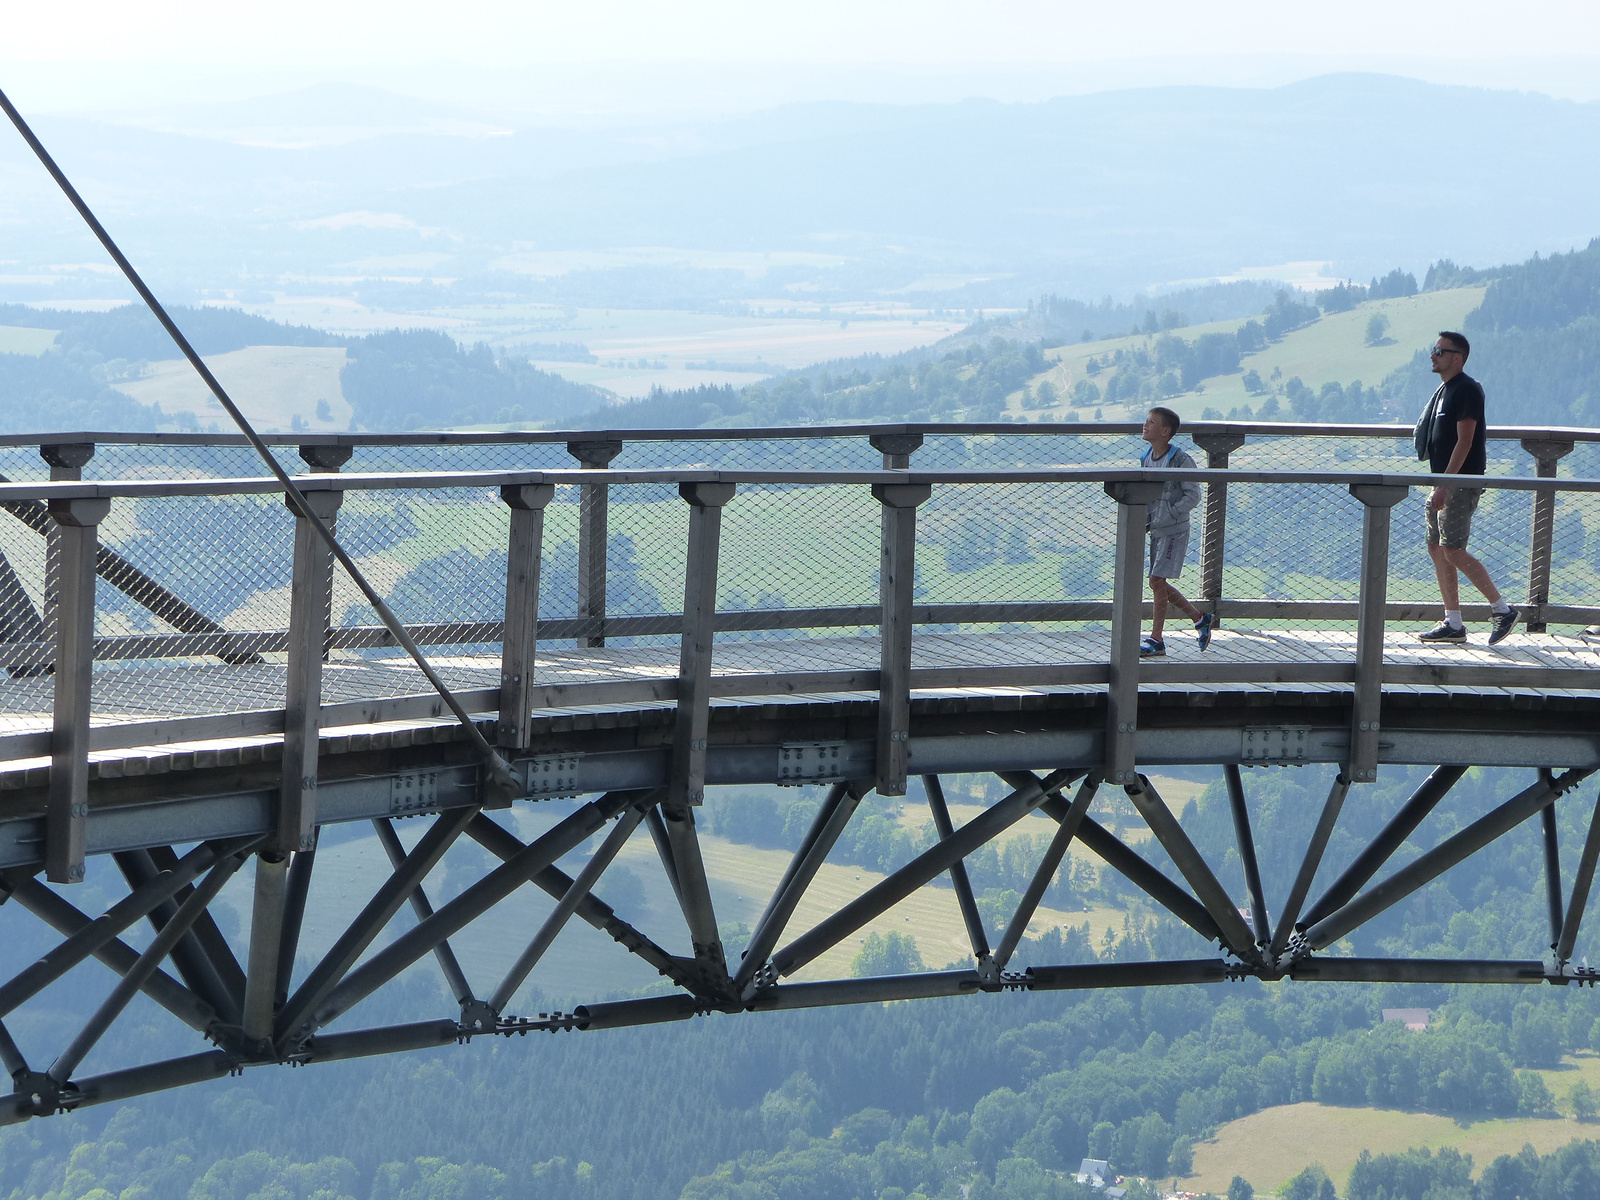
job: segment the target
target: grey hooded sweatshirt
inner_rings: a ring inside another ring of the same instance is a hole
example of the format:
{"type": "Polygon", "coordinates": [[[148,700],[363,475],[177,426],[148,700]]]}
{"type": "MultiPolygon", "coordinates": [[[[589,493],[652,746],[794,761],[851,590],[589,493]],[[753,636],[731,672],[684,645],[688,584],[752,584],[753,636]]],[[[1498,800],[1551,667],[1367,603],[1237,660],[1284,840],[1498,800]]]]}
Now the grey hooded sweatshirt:
{"type": "MultiPolygon", "coordinates": [[[[1201,490],[1199,484],[1175,479],[1164,484],[1161,496],[1148,507],[1147,531],[1154,536],[1168,536],[1189,531],[1189,512],[1200,500],[1201,490]]],[[[1140,467],[1147,469],[1164,468],[1194,470],[1197,465],[1190,455],[1175,446],[1171,446],[1167,457],[1159,462],[1152,459],[1151,448],[1147,447],[1140,459],[1140,467]]]]}

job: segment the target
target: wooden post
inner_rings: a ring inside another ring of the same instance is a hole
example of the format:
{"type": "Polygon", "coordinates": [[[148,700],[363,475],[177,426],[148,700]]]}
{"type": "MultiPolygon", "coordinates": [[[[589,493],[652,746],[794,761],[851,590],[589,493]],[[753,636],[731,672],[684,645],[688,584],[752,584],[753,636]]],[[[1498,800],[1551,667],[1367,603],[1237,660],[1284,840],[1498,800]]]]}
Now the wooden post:
{"type": "Polygon", "coordinates": [[[882,455],[882,464],[885,469],[904,470],[909,468],[911,455],[923,445],[924,437],[921,433],[874,433],[869,435],[869,444],[882,455]]]}
{"type": "Polygon", "coordinates": [[[876,789],[884,796],[904,796],[909,765],[909,691],[912,643],[912,613],[915,573],[916,508],[931,496],[930,484],[873,484],[871,491],[881,506],[880,601],[880,678],[876,746],[876,789]]]}
{"type": "MultiPolygon", "coordinates": [[[[1554,492],[1535,492],[1531,527],[1529,585],[1524,627],[1530,633],[1544,633],[1547,627],[1543,611],[1549,600],[1549,582],[1552,563],[1553,528],[1555,505],[1554,492]]],[[[1574,450],[1575,441],[1523,438],[1521,446],[1535,458],[1537,478],[1554,478],[1557,474],[1558,460],[1574,450]]]]}
{"type": "Polygon", "coordinates": [[[1114,571],[1112,623],[1107,696],[1108,701],[1104,756],[1104,779],[1123,786],[1136,782],[1136,747],[1140,640],[1148,505],[1159,498],[1164,484],[1155,482],[1106,482],[1104,489],[1118,504],[1114,571]]]}
{"type": "Polygon", "coordinates": [[[510,509],[498,738],[498,745],[516,750],[527,748],[531,721],[529,697],[534,681],[544,510],[554,495],[554,484],[502,486],[500,496],[510,509]]]}
{"type": "Polygon", "coordinates": [[[47,511],[54,520],[57,601],[54,626],[55,663],[53,708],[52,757],[47,805],[45,855],[47,879],[59,883],[83,882],[87,824],[87,760],[89,744],[96,583],[97,527],[110,510],[109,499],[50,500],[47,511]]]}
{"type": "MultiPolygon", "coordinates": [[[[353,455],[353,446],[334,443],[328,444],[303,444],[298,447],[298,454],[310,468],[312,473],[337,474],[353,455]]],[[[323,659],[327,660],[332,647],[333,629],[332,595],[333,585],[333,573],[329,570],[326,587],[327,595],[328,627],[324,630],[323,659]]],[[[327,519],[328,528],[336,533],[338,513],[336,509],[327,519]]]]}
{"type": "MultiPolygon", "coordinates": [[[[1228,485],[1224,482],[1206,483],[1201,529],[1200,584],[1196,605],[1216,617],[1222,591],[1227,512],[1228,485]]],[[[1193,435],[1192,441],[1207,454],[1207,469],[1224,470],[1228,468],[1231,451],[1244,445],[1246,440],[1243,434],[1206,432],[1193,435]]]]}
{"type": "MultiPolygon", "coordinates": [[[[314,845],[322,666],[328,620],[332,554],[309,520],[296,514],[286,686],[285,724],[279,812],[274,844],[268,849],[280,853],[308,850],[314,845]]],[[[332,520],[343,499],[342,491],[303,491],[307,503],[324,522],[332,520]]]]}
{"type": "Polygon", "coordinates": [[[1347,777],[1353,782],[1375,781],[1380,732],[1385,615],[1392,507],[1408,495],[1408,486],[1351,484],[1350,493],[1363,504],[1363,527],[1356,658],[1356,674],[1347,777]]]}
{"type": "Polygon", "coordinates": [[[687,555],[677,703],[668,791],[664,805],[667,817],[703,802],[706,749],[709,719],[709,693],[712,664],[722,508],[736,492],[734,483],[680,483],[680,496],[691,505],[687,555]]]}
{"type": "MultiPolygon", "coordinates": [[[[82,468],[94,455],[96,447],[93,443],[62,443],[40,445],[39,455],[49,466],[49,477],[52,482],[79,481],[82,477],[82,468]]],[[[43,617],[45,640],[53,640],[56,623],[61,563],[60,559],[59,526],[52,524],[46,527],[46,556],[45,587],[43,597],[43,617]]]]}
{"type": "MultiPolygon", "coordinates": [[[[594,632],[578,639],[579,646],[598,647],[605,645],[604,626],[606,607],[609,484],[601,483],[581,485],[577,593],[577,616],[592,619],[594,632]]],[[[568,441],[566,450],[587,470],[605,470],[623,448],[621,440],[568,441]]]]}

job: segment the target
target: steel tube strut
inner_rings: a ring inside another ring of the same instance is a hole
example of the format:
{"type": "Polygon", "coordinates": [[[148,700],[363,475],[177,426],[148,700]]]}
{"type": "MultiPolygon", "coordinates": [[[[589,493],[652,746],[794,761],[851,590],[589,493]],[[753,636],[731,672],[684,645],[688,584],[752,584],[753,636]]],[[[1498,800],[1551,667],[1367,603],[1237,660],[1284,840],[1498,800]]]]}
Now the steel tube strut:
{"type": "Polygon", "coordinates": [[[692,807],[684,806],[674,809],[663,802],[661,806],[672,858],[681,889],[680,906],[690,933],[694,957],[709,981],[723,990],[732,989],[726,967],[725,954],[718,930],[716,915],[697,835],[692,807]]]}
{"type": "Polygon", "coordinates": [[[75,930],[60,944],[0,987],[0,1017],[12,1010],[114,940],[124,930],[154,910],[195,877],[255,839],[236,839],[205,843],[186,854],[173,871],[165,872],[136,889],[93,921],[32,878],[23,881],[14,889],[18,900],[37,914],[35,902],[49,896],[83,919],[83,926],[75,930]]]}
{"type": "Polygon", "coordinates": [[[118,982],[110,994],[47,1072],[58,1084],[66,1083],[74,1071],[199,915],[208,906],[241,863],[243,855],[227,855],[213,867],[205,879],[184,902],[178,911],[118,982]]]}
{"type": "Polygon", "coordinates": [[[676,864],[673,860],[670,841],[659,806],[652,806],[646,816],[646,824],[656,850],[677,902],[681,908],[684,902],[682,886],[679,878],[676,864]]]}
{"type": "Polygon", "coordinates": [[[1294,963],[1286,974],[1295,981],[1469,984],[1527,984],[1544,982],[1548,976],[1544,964],[1538,961],[1387,959],[1331,957],[1302,959],[1294,963]]]}
{"type": "MultiPolygon", "coordinates": [[[[197,929],[192,927],[172,950],[171,959],[185,985],[211,1005],[225,1021],[237,1023],[242,1019],[240,1006],[242,997],[229,989],[197,935],[197,929]]],[[[131,890],[157,877],[161,870],[148,849],[114,852],[113,857],[131,890]]],[[[147,914],[153,929],[158,932],[177,911],[178,903],[168,899],[147,914]]]]}
{"type": "MultiPolygon", "coordinates": [[[[232,1005],[218,1009],[219,1014],[238,1009],[242,1004],[245,987],[245,974],[227,940],[221,932],[208,909],[194,922],[187,939],[197,942],[219,977],[228,995],[233,997],[232,1005]]],[[[149,854],[158,871],[173,868],[180,859],[169,845],[150,847],[149,854]]],[[[180,903],[186,898],[191,885],[187,884],[174,895],[174,901],[180,903]]]]}
{"type": "Polygon", "coordinates": [[[1091,774],[1082,783],[1071,805],[1060,822],[1003,935],[993,959],[996,969],[1003,970],[1013,955],[1057,871],[1093,800],[1100,782],[1097,776],[1091,774]]]}
{"type": "MultiPolygon", "coordinates": [[[[208,1004],[166,973],[158,970],[145,981],[142,990],[152,999],[199,1033],[209,1033],[218,1022],[219,1014],[208,1004]]],[[[37,880],[27,879],[16,885],[13,894],[19,903],[59,932],[70,938],[89,929],[93,923],[84,913],[37,880]]],[[[126,974],[138,960],[139,954],[119,938],[97,939],[93,956],[117,974],[126,974]]]]}
{"type": "Polygon", "coordinates": [[[643,817],[643,812],[634,806],[622,812],[600,846],[586,864],[499,985],[487,1004],[497,1014],[504,1011],[519,988],[570,919],[576,909],[620,851],[643,817]]]}
{"type": "MultiPolygon", "coordinates": [[[[649,802],[657,793],[636,791],[608,794],[581,807],[506,862],[437,910],[432,917],[407,931],[348,974],[300,1025],[313,1027],[325,1025],[481,915],[563,855],[576,848],[630,803],[649,802]]],[[[280,1027],[290,1039],[299,1034],[299,1028],[284,1023],[280,1027]]]]}
{"type": "MultiPolygon", "coordinates": [[[[689,986],[692,973],[684,969],[684,960],[679,960],[627,922],[616,916],[615,911],[592,892],[579,903],[576,914],[597,930],[601,931],[662,974],[681,986],[689,986]]],[[[468,827],[467,834],[503,861],[508,861],[525,848],[525,844],[481,812],[468,827]]],[[[558,901],[572,885],[573,879],[553,864],[534,874],[529,881],[558,901]]]]}
{"type": "MultiPolygon", "coordinates": [[[[434,947],[435,958],[457,1003],[464,1004],[475,998],[457,958],[447,940],[434,947]]],[[[407,854],[389,819],[375,819],[372,823],[379,840],[394,870],[398,870],[407,854]]],[[[420,923],[433,915],[433,909],[422,886],[418,885],[410,894],[409,901],[416,919],[420,923]]]]}
{"type": "Polygon", "coordinates": [[[64,1106],[72,1110],[99,1104],[115,1102],[147,1094],[223,1077],[236,1068],[235,1060],[219,1049],[194,1055],[108,1073],[74,1081],[62,1099],[64,1106]]]}
{"type": "Polygon", "coordinates": [[[1266,947],[1271,939],[1271,929],[1240,771],[1238,764],[1225,764],[1224,774],[1231,807],[1238,848],[1251,901],[1252,917],[1258,946],[1266,947]]]}
{"type": "MultiPolygon", "coordinates": [[[[1085,816],[1077,833],[1077,839],[1109,865],[1208,941],[1223,942],[1223,935],[1205,906],[1090,817],[1085,816]]],[[[1047,803],[1044,810],[1059,820],[1065,817],[1066,805],[1054,806],[1047,803]]]]}
{"type": "Polygon", "coordinates": [[[1350,779],[1341,771],[1335,778],[1303,857],[1302,862],[1283,909],[1269,948],[1269,956],[1275,961],[1287,947],[1306,896],[1315,879],[1350,786],[1350,779]]]}
{"type": "Polygon", "coordinates": [[[276,1025],[276,1039],[295,1034],[393,917],[413,889],[420,884],[478,810],[465,808],[442,813],[406,858],[403,866],[394,871],[280,1011],[276,1025]]]}
{"type": "Polygon", "coordinates": [[[284,910],[284,928],[276,974],[275,1003],[280,1006],[286,1002],[296,961],[299,940],[315,861],[316,845],[320,835],[320,827],[314,831],[311,848],[294,852],[287,883],[284,910]]]}
{"type": "Polygon", "coordinates": [[[410,635],[352,557],[339,542],[326,522],[319,516],[197,352],[75,189],[7,96],[0,91],[0,107],[4,112],[154,315],[282,487],[297,515],[304,515],[372,607],[383,626],[406,651],[462,725],[470,741],[484,759],[494,785],[510,793],[516,786],[508,768],[451,690],[445,684],[410,635]]]}
{"type": "Polygon", "coordinates": [[[0,1065],[9,1077],[14,1079],[19,1075],[28,1071],[28,1065],[24,1056],[2,1021],[0,1021],[0,1065]]]}
{"type": "Polygon", "coordinates": [[[1563,792],[1575,786],[1593,772],[1586,769],[1569,771],[1559,778],[1546,777],[1448,839],[1307,930],[1304,936],[1305,945],[1312,950],[1324,948],[1470,856],[1553,802],[1563,792]]]}
{"type": "Polygon", "coordinates": [[[1466,766],[1445,765],[1433,771],[1382,830],[1355,859],[1305,915],[1298,925],[1302,929],[1314,925],[1353,898],[1399,848],[1467,770],[1466,766]]]}
{"type": "Polygon", "coordinates": [[[801,899],[856,810],[862,797],[858,790],[847,783],[838,783],[832,788],[761,918],[747,946],[744,958],[734,979],[734,989],[744,996],[761,973],[801,899]]]}
{"type": "Polygon", "coordinates": [[[1542,809],[1541,817],[1545,863],[1545,877],[1551,937],[1550,949],[1557,950],[1561,941],[1564,901],[1561,883],[1558,834],[1554,804],[1542,809]]]}
{"type": "Polygon", "coordinates": [[[1240,915],[1236,906],[1148,779],[1141,774],[1124,789],[1207,911],[1224,935],[1229,949],[1242,960],[1250,960],[1257,956],[1251,931],[1240,915]]]}
{"type": "MultiPolygon", "coordinates": [[[[980,963],[991,955],[987,937],[964,864],[958,860],[948,869],[975,958],[980,963]]],[[[941,782],[937,775],[924,775],[922,779],[938,838],[943,841],[953,835],[953,827],[941,782]]]]}
{"type": "Polygon", "coordinates": [[[1080,773],[1066,770],[1053,771],[1042,783],[1036,779],[1017,790],[906,865],[797,939],[775,956],[772,965],[777,975],[786,976],[794,972],[948,869],[952,865],[1038,807],[1047,796],[1080,773]]]}
{"type": "Polygon", "coordinates": [[[1556,950],[1556,959],[1559,965],[1570,961],[1581,925],[1600,856],[1600,798],[1598,796],[1576,875],[1573,882],[1570,902],[1563,922],[1561,935],[1556,950]]]}
{"type": "Polygon", "coordinates": [[[256,872],[245,993],[241,1023],[245,1037],[254,1042],[265,1042],[271,1038],[277,987],[276,974],[280,958],[287,877],[289,866],[288,855],[256,855],[256,872]]]}

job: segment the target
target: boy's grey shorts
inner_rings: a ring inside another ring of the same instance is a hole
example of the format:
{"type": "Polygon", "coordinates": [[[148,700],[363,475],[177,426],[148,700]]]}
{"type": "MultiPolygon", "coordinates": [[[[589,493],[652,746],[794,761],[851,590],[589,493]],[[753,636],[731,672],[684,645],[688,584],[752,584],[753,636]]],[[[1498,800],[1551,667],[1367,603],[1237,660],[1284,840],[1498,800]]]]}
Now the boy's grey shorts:
{"type": "Polygon", "coordinates": [[[1180,577],[1190,536],[1187,530],[1181,533],[1170,535],[1152,535],[1149,540],[1149,575],[1170,580],[1180,577]]]}
{"type": "Polygon", "coordinates": [[[1450,488],[1448,492],[1447,502],[1441,510],[1426,508],[1427,544],[1439,544],[1447,548],[1465,549],[1469,539],[1472,521],[1481,496],[1481,489],[1450,488]]]}

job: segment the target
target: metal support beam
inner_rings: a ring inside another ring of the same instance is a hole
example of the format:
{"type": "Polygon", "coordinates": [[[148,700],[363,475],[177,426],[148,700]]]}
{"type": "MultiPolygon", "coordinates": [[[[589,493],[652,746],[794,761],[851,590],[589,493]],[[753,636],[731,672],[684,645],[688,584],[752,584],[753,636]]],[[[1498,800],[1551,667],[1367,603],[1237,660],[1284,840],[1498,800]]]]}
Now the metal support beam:
{"type": "Polygon", "coordinates": [[[1541,778],[1538,782],[1429,851],[1308,929],[1302,938],[1309,951],[1325,948],[1481,849],[1557,799],[1593,772],[1589,770],[1572,770],[1557,778],[1541,778]]]}
{"type": "Polygon", "coordinates": [[[84,881],[88,804],[88,759],[95,608],[95,558],[98,547],[97,526],[110,510],[108,499],[51,500],[48,512],[55,522],[54,535],[56,597],[52,751],[46,819],[45,863],[48,880],[58,883],[75,883],[84,881]]]}
{"type": "Polygon", "coordinates": [[[241,863],[244,856],[235,854],[225,857],[214,866],[205,879],[183,903],[174,917],[152,941],[150,945],[123,975],[110,994],[48,1071],[48,1075],[58,1084],[66,1084],[74,1071],[160,964],[197,917],[208,906],[241,863]]]}
{"type": "Polygon", "coordinates": [[[1380,959],[1339,956],[1327,958],[1303,958],[1293,964],[1287,974],[1294,981],[1394,983],[1474,984],[1535,984],[1544,982],[1547,976],[1544,964],[1538,961],[1380,959]]]}
{"type": "Polygon", "coordinates": [[[1317,824],[1313,831],[1298,872],[1282,911],[1269,948],[1269,958],[1275,962],[1287,946],[1307,895],[1315,879],[1350,786],[1348,778],[1341,772],[1334,779],[1317,824]]]}
{"type": "Polygon", "coordinates": [[[56,894],[31,878],[19,879],[9,885],[19,903],[65,934],[64,941],[0,986],[0,1017],[9,1012],[115,940],[119,934],[172,898],[182,887],[221,860],[257,839],[234,839],[229,841],[205,843],[186,854],[176,867],[133,889],[130,893],[92,921],[67,904],[65,912],[82,918],[80,925],[69,914],[63,918],[73,927],[65,930],[56,918],[63,917],[56,894]]]}
{"type": "MultiPolygon", "coordinates": [[[[442,941],[434,949],[435,958],[458,1004],[466,1004],[476,998],[448,941],[442,941]]],[[[390,819],[377,819],[372,822],[378,838],[394,870],[400,870],[407,854],[390,819]]],[[[419,884],[410,894],[409,901],[414,914],[419,923],[431,918],[434,911],[423,887],[419,884]]],[[[473,823],[489,820],[480,813],[473,818],[473,823]]]]}
{"type": "Polygon", "coordinates": [[[994,956],[996,970],[1003,970],[1010,960],[1027,929],[1045,892],[1052,881],[1098,790],[1099,779],[1091,774],[1083,781],[1071,805],[1058,825],[1050,843],[1002,937],[994,956]]]}
{"type": "Polygon", "coordinates": [[[1251,930],[1240,915],[1237,905],[1227,893],[1155,788],[1145,776],[1139,775],[1136,783],[1125,785],[1125,791],[1218,927],[1223,932],[1226,946],[1241,960],[1251,961],[1258,957],[1251,930]]]}
{"type": "MultiPolygon", "coordinates": [[[[285,695],[285,719],[280,799],[273,851],[282,854],[310,848],[316,820],[317,768],[322,669],[328,624],[332,565],[332,553],[311,520],[296,511],[285,695]]],[[[334,518],[344,496],[340,491],[306,492],[305,501],[324,523],[334,518]]]]}
{"type": "Polygon", "coordinates": [[[915,580],[916,508],[931,496],[931,484],[873,484],[870,490],[881,506],[879,587],[880,593],[880,664],[876,754],[876,790],[884,796],[904,796],[909,760],[910,681],[912,636],[912,610],[915,580]]]}
{"type": "MultiPolygon", "coordinates": [[[[35,606],[7,557],[0,552],[0,643],[20,643],[43,644],[50,640],[43,616],[35,606]]],[[[15,662],[6,669],[13,678],[39,675],[50,669],[51,665],[44,657],[28,661],[15,662]]]]}
{"type": "MultiPolygon", "coordinates": [[[[592,893],[580,901],[576,911],[578,916],[680,986],[690,986],[694,973],[683,969],[684,960],[676,958],[624,920],[620,919],[609,905],[592,893]]],[[[525,848],[523,843],[488,817],[481,814],[468,827],[467,834],[503,861],[509,861],[525,848]]],[[[575,881],[558,867],[551,865],[534,874],[529,881],[558,901],[575,881]]]]}
{"type": "Polygon", "coordinates": [[[292,858],[286,888],[284,907],[283,934],[280,944],[279,959],[275,974],[275,1007],[280,1007],[286,1002],[296,962],[298,947],[315,859],[320,830],[314,831],[312,848],[295,852],[292,858]]]}
{"type": "Polygon", "coordinates": [[[697,835],[692,808],[672,809],[663,804],[662,811],[671,855],[681,889],[680,905],[690,934],[694,957],[709,981],[719,990],[730,991],[732,984],[727,972],[725,951],[721,940],[713,901],[697,835]]]}
{"type": "MultiPolygon", "coordinates": [[[[20,882],[13,892],[18,902],[70,940],[94,925],[87,915],[39,881],[31,878],[20,882]]],[[[144,983],[141,988],[148,996],[190,1027],[203,1034],[209,1034],[218,1022],[218,1014],[211,1006],[164,972],[156,971],[144,983]]],[[[139,954],[119,938],[97,942],[91,953],[103,964],[121,976],[131,970],[139,958],[139,954]]]]}
{"type": "MultiPolygon", "coordinates": [[[[1091,818],[1085,816],[1076,835],[1082,843],[1109,865],[1208,941],[1224,942],[1223,934],[1205,906],[1091,818]]],[[[1043,809],[1058,820],[1065,819],[1066,804],[1054,805],[1047,802],[1043,809]]]]}
{"type": "MultiPolygon", "coordinates": [[[[991,956],[987,936],[963,861],[956,861],[950,868],[949,875],[964,921],[975,960],[982,966],[991,956]]],[[[937,775],[925,775],[923,781],[937,836],[941,841],[952,837],[954,830],[940,779],[937,775]]]]}
{"type": "MultiPolygon", "coordinates": [[[[1544,633],[1547,628],[1543,611],[1549,600],[1549,585],[1552,557],[1555,505],[1556,497],[1552,491],[1534,492],[1530,536],[1530,563],[1527,618],[1524,626],[1529,633],[1544,633]]],[[[1535,458],[1537,478],[1556,478],[1559,459],[1574,451],[1575,441],[1563,439],[1522,438],[1521,447],[1535,458]]]]}
{"type": "MultiPolygon", "coordinates": [[[[204,999],[227,1021],[237,1024],[241,1019],[242,993],[229,986],[197,935],[199,922],[210,918],[204,914],[173,948],[171,959],[186,986],[204,999]]],[[[113,857],[131,890],[156,878],[161,870],[151,852],[143,849],[115,852],[113,857]]],[[[174,898],[163,902],[150,911],[148,918],[154,930],[158,933],[174,915],[189,889],[184,887],[174,894],[174,898]]]]}
{"type": "Polygon", "coordinates": [[[478,811],[472,807],[443,812],[407,856],[402,866],[394,871],[343,934],[338,939],[283,1008],[276,1023],[276,1039],[282,1043],[295,1038],[323,1000],[333,991],[365,950],[391,920],[399,908],[432,869],[478,811]]]}
{"type": "MultiPolygon", "coordinates": [[[[594,631],[578,638],[578,646],[599,647],[605,644],[609,485],[604,483],[580,484],[580,520],[578,553],[577,614],[594,631]]],[[[567,451],[587,470],[605,470],[624,447],[620,440],[593,439],[567,442],[567,451]]]]}
{"type": "Polygon", "coordinates": [[[671,844],[659,806],[650,808],[646,816],[646,824],[653,843],[677,902],[681,908],[684,902],[682,885],[678,875],[677,865],[673,858],[671,844]]]}
{"type": "Polygon", "coordinates": [[[1564,902],[1560,871],[1559,846],[1555,804],[1542,809],[1541,816],[1545,865],[1545,877],[1551,937],[1550,949],[1556,950],[1561,942],[1564,902]]]}
{"type": "MultiPolygon", "coordinates": [[[[187,939],[198,943],[230,998],[230,1002],[218,1009],[219,1013],[238,1013],[242,1004],[246,981],[244,972],[227,940],[218,927],[209,909],[194,922],[187,939]]],[[[152,862],[158,870],[174,869],[180,859],[169,845],[157,845],[150,848],[149,853],[152,862]]],[[[181,904],[187,897],[191,884],[185,884],[173,897],[174,902],[181,904]]]]}
{"type": "MultiPolygon", "coordinates": [[[[1224,482],[1206,483],[1201,529],[1199,594],[1195,603],[1214,614],[1222,595],[1223,572],[1225,553],[1228,485],[1224,482]]],[[[1227,470],[1231,451],[1245,445],[1245,435],[1228,433],[1195,433],[1192,438],[1195,445],[1206,452],[1208,470],[1227,470]]]]}
{"type": "Polygon", "coordinates": [[[559,934],[637,827],[644,814],[638,807],[629,807],[620,814],[609,833],[548,916],[538,931],[508,972],[487,1003],[496,1014],[504,1012],[518,990],[559,934]]]}
{"type": "Polygon", "coordinates": [[[680,483],[679,492],[690,508],[677,701],[668,792],[663,811],[670,824],[675,812],[703,803],[707,741],[722,508],[734,496],[734,484],[680,483]]]}
{"type": "Polygon", "coordinates": [[[774,957],[772,965],[776,976],[790,975],[880,915],[962,859],[1038,807],[1050,795],[1079,773],[1058,769],[1042,781],[1032,780],[920,855],[787,946],[774,957]]]}
{"type": "Polygon", "coordinates": [[[1573,881],[1570,901],[1563,921],[1561,935],[1554,954],[1558,965],[1570,961],[1586,908],[1597,866],[1600,862],[1600,796],[1596,803],[1576,874],[1573,881]]]}
{"type": "MultiPolygon", "coordinates": [[[[327,1024],[484,913],[560,857],[580,845],[629,803],[648,802],[652,794],[635,792],[611,793],[583,806],[435,912],[433,916],[395,938],[326,992],[325,999],[313,1011],[295,1012],[293,1021],[279,1021],[285,1040],[296,1041],[300,1035],[327,1024]]],[[[408,864],[422,849],[421,843],[408,858],[408,864]]],[[[469,820],[475,813],[466,809],[469,820]]]]}
{"type": "Polygon", "coordinates": [[[1135,781],[1139,675],[1139,644],[1141,631],[1145,552],[1148,505],[1160,497],[1162,483],[1105,483],[1104,489],[1117,503],[1112,622],[1107,693],[1108,704],[1103,770],[1106,781],[1126,785],[1135,781]]]}
{"type": "Polygon", "coordinates": [[[832,787],[801,844],[797,849],[753,933],[734,981],[734,988],[747,1000],[752,990],[772,984],[764,969],[773,950],[782,935],[798,904],[859,805],[862,795],[861,789],[842,781],[832,787]]]}
{"type": "Polygon", "coordinates": [[[30,1070],[24,1056],[4,1024],[0,1021],[0,1066],[13,1081],[30,1070]]]}
{"type": "Polygon", "coordinates": [[[1363,523],[1357,630],[1356,669],[1348,775],[1353,782],[1368,782],[1376,780],[1381,718],[1383,650],[1392,507],[1408,496],[1409,488],[1399,486],[1351,484],[1350,493],[1363,504],[1363,523]]]}
{"type": "Polygon", "coordinates": [[[1252,916],[1258,946],[1267,947],[1271,938],[1271,931],[1246,800],[1244,794],[1240,769],[1236,764],[1225,764],[1224,773],[1235,828],[1237,845],[1251,902],[1252,916]]]}
{"type": "Polygon", "coordinates": [[[267,852],[256,856],[256,871],[246,984],[242,1016],[242,1027],[245,1038],[257,1043],[268,1041],[272,1034],[277,985],[277,976],[282,940],[286,885],[289,866],[288,855],[267,852]]]}
{"type": "Polygon", "coordinates": [[[501,497],[510,509],[504,622],[503,626],[498,744],[515,750],[527,748],[531,725],[530,693],[534,685],[544,512],[554,494],[554,484],[502,486],[501,497]]]}
{"type": "Polygon", "coordinates": [[[1388,860],[1466,772],[1466,766],[1446,765],[1435,769],[1378,834],[1369,843],[1305,915],[1299,926],[1302,930],[1317,923],[1352,899],[1388,860]]]}

